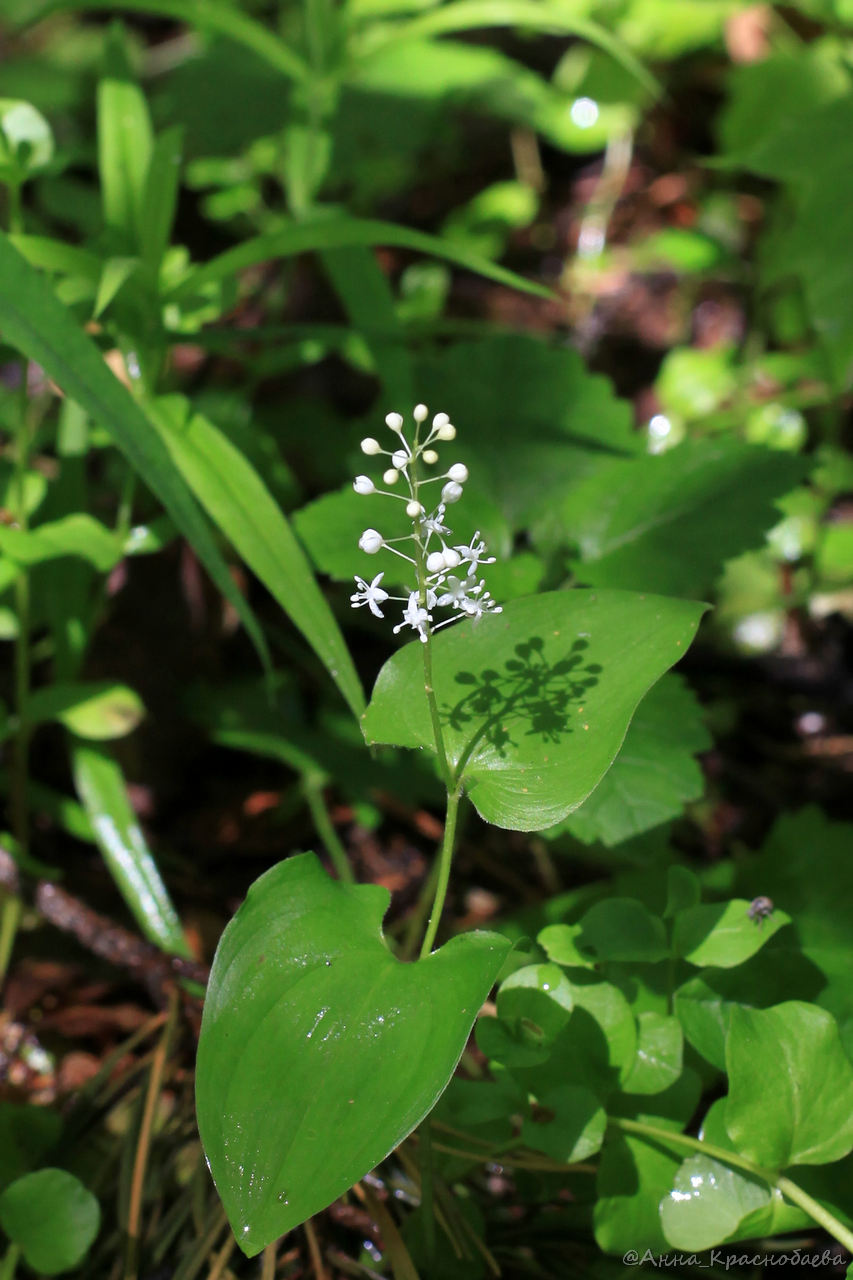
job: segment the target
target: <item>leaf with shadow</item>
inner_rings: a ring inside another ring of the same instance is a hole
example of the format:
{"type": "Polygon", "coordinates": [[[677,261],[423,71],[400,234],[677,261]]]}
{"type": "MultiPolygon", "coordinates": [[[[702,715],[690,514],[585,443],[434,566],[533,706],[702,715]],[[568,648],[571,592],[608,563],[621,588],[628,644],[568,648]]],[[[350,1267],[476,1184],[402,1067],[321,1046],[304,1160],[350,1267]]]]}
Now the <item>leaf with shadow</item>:
{"type": "MultiPolygon", "coordinates": [[[[556,591],[507,603],[502,614],[485,617],[477,623],[465,621],[437,635],[433,642],[433,680],[448,761],[456,779],[463,783],[482,818],[498,826],[530,831],[555,824],[577,808],[603,777],[618,752],[640,698],[688,648],[705,606],[625,591],[556,591]]],[[[434,748],[433,730],[424,686],[423,649],[417,640],[394,655],[382,668],[362,724],[367,743],[434,748]]]]}

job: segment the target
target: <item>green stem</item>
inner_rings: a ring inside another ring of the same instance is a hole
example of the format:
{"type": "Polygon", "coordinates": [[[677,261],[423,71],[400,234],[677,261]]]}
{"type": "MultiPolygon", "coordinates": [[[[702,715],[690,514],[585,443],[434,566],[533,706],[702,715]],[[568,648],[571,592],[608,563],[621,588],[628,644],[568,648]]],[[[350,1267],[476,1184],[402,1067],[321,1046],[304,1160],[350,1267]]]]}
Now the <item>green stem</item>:
{"type": "MultiPolygon", "coordinates": [[[[434,691],[432,669],[432,642],[430,634],[421,646],[423,659],[424,687],[429,709],[440,773],[446,786],[450,786],[451,773],[446,754],[438,706],[434,691]]],[[[426,601],[426,588],[424,584],[420,594],[422,606],[426,601]]],[[[423,583],[422,565],[418,563],[419,582],[423,583]]],[[[423,558],[420,552],[417,557],[420,562],[423,558]]]]}
{"type": "Polygon", "coordinates": [[[5,893],[3,899],[2,906],[0,906],[0,983],[4,980],[7,972],[22,911],[22,904],[20,899],[15,893],[5,893]]]}
{"type": "Polygon", "coordinates": [[[447,808],[444,831],[438,859],[439,869],[435,896],[427,928],[420,951],[420,959],[424,958],[430,954],[436,936],[448,889],[457,819],[461,793],[459,788],[448,792],[447,808]]]}
{"type": "Polygon", "coordinates": [[[302,791],[312,816],[315,828],[334,866],[339,878],[346,883],[355,883],[355,877],[345,849],[330,819],[323,797],[323,784],[305,774],[302,780],[302,791]]]}
{"type": "Polygon", "coordinates": [[[773,1172],[763,1169],[739,1154],[690,1136],[645,1123],[621,1118],[611,1118],[608,1122],[609,1127],[628,1133],[687,1148],[745,1172],[777,1190],[788,1200],[802,1209],[847,1249],[853,1253],[853,1233],[834,1216],[807,1193],[788,1179],[773,1172]]]}
{"type": "Polygon", "coordinates": [[[0,1265],[0,1280],[13,1280],[16,1273],[17,1265],[20,1258],[21,1250],[17,1244],[11,1243],[8,1248],[0,1265]]]}
{"type": "Polygon", "coordinates": [[[799,1207],[843,1245],[849,1252],[853,1253],[853,1233],[810,1195],[786,1177],[781,1176],[775,1179],[775,1186],[786,1199],[799,1207]]]}

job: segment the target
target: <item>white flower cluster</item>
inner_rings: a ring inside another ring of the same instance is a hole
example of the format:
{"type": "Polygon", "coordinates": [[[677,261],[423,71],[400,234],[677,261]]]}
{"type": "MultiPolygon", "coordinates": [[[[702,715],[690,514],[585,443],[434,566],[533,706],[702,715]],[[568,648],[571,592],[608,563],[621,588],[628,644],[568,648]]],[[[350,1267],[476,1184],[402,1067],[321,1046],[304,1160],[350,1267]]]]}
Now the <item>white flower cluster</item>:
{"type": "Polygon", "coordinates": [[[429,415],[426,405],[419,404],[412,410],[415,427],[411,446],[403,434],[404,421],[399,413],[388,413],[385,424],[398,437],[396,447],[387,451],[371,436],[361,442],[362,452],[368,456],[385,455],[391,460],[382,477],[387,489],[378,489],[369,475],[356,476],[353,490],[364,495],[375,493],[403,501],[414,531],[400,538],[386,539],[377,529],[367,528],[359,539],[359,547],[370,555],[386,549],[414,566],[415,586],[405,597],[392,596],[381,586],[383,571],[369,583],[356,574],[357,591],[350,596],[353,607],[367,605],[375,616],[384,617],[381,607],[388,599],[404,603],[403,620],[393,629],[395,633],[410,626],[424,643],[432,632],[462,617],[478,619],[486,612],[501,613],[479,576],[479,565],[494,563],[477,531],[468,545],[451,545],[447,540],[453,531],[444,523],[447,506],[460,500],[469,471],[463,463],[453,463],[445,473],[423,478],[421,464],[432,467],[440,460],[435,444],[454,440],[457,431],[444,412],[434,415],[430,429],[423,427],[429,415]],[[439,504],[429,515],[419,495],[424,486],[443,480],[439,504]],[[451,608],[452,615],[433,626],[433,611],[437,608],[451,608]],[[412,555],[393,544],[411,542],[412,555]],[[392,492],[401,479],[405,485],[405,492],[392,492]]]}

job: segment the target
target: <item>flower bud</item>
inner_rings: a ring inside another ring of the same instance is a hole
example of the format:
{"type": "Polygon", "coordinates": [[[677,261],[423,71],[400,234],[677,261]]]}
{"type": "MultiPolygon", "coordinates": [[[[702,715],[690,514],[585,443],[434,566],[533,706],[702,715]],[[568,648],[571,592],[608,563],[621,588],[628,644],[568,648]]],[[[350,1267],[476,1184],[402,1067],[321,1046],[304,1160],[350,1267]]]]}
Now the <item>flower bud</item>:
{"type": "Polygon", "coordinates": [[[369,528],[362,533],[358,544],[360,549],[368,554],[376,554],[384,544],[384,540],[381,534],[375,529],[369,528]]]}
{"type": "Polygon", "coordinates": [[[394,485],[399,479],[399,471],[395,468],[390,468],[383,473],[383,482],[387,485],[394,485]]]}
{"type": "Polygon", "coordinates": [[[375,438],[367,437],[361,441],[361,451],[367,455],[376,455],[382,452],[380,444],[375,438]]]}
{"type": "Polygon", "coordinates": [[[375,490],[375,484],[367,475],[358,475],[353,482],[353,488],[355,492],[361,495],[367,495],[372,494],[375,490]]]}
{"type": "Polygon", "coordinates": [[[428,416],[428,409],[426,405],[422,404],[417,404],[413,410],[413,417],[416,423],[422,423],[428,416]]]}
{"type": "Polygon", "coordinates": [[[451,466],[448,471],[448,476],[451,480],[461,484],[467,481],[469,474],[468,469],[463,463],[456,463],[451,466]]]}
{"type": "Polygon", "coordinates": [[[391,412],[386,415],[385,422],[390,429],[396,432],[401,431],[403,426],[403,418],[399,413],[391,412]]]}
{"type": "Polygon", "coordinates": [[[421,504],[415,500],[411,500],[406,507],[406,513],[411,519],[424,514],[424,510],[421,504]]]}
{"type": "Polygon", "coordinates": [[[408,465],[409,460],[409,456],[408,452],[402,449],[398,449],[393,452],[392,457],[392,463],[395,468],[402,469],[408,465]]]}
{"type": "Polygon", "coordinates": [[[441,492],[441,498],[444,503],[449,504],[454,503],[460,499],[463,493],[462,486],[453,480],[449,480],[444,486],[441,492]]]}
{"type": "Polygon", "coordinates": [[[439,551],[434,551],[427,556],[426,563],[426,567],[429,573],[438,573],[444,570],[446,566],[444,553],[439,551]]]}
{"type": "Polygon", "coordinates": [[[445,413],[439,413],[434,416],[432,424],[433,428],[437,430],[445,426],[449,423],[449,416],[445,413]]]}
{"type": "Polygon", "coordinates": [[[440,427],[436,433],[439,440],[446,441],[450,441],[454,439],[456,435],[456,429],[451,422],[447,422],[440,427]]]}
{"type": "Polygon", "coordinates": [[[433,449],[425,449],[422,454],[424,462],[431,465],[437,462],[439,457],[438,453],[433,449]]]}
{"type": "Polygon", "coordinates": [[[446,548],[443,554],[444,565],[449,569],[458,567],[461,561],[461,557],[455,549],[451,548],[446,548]]]}

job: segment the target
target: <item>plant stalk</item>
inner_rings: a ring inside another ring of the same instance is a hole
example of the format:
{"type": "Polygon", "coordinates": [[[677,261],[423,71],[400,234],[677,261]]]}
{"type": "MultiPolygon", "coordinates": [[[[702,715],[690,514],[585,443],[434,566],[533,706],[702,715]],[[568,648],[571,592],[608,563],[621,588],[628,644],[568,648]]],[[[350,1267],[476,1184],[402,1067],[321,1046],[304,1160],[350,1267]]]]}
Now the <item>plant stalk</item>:
{"type": "Polygon", "coordinates": [[[16,1244],[10,1243],[0,1265],[0,1280],[14,1280],[17,1268],[17,1264],[21,1255],[20,1247],[16,1244]]]}
{"type": "Polygon", "coordinates": [[[678,1133],[645,1123],[619,1118],[611,1118],[608,1123],[610,1128],[687,1148],[745,1172],[759,1179],[778,1191],[790,1202],[798,1206],[848,1250],[853,1253],[853,1232],[811,1196],[786,1177],[761,1168],[741,1155],[685,1134],[678,1133]]]}
{"type": "Polygon", "coordinates": [[[355,877],[345,849],[330,818],[323,797],[323,784],[304,774],[302,781],[302,791],[311,814],[316,831],[322,842],[340,880],[351,884],[355,883],[355,877]]]}
{"type": "Polygon", "coordinates": [[[436,936],[448,889],[453,852],[456,826],[461,793],[458,787],[454,790],[448,791],[447,808],[444,831],[439,854],[439,869],[435,895],[429,921],[420,951],[420,960],[430,954],[436,936]]]}

